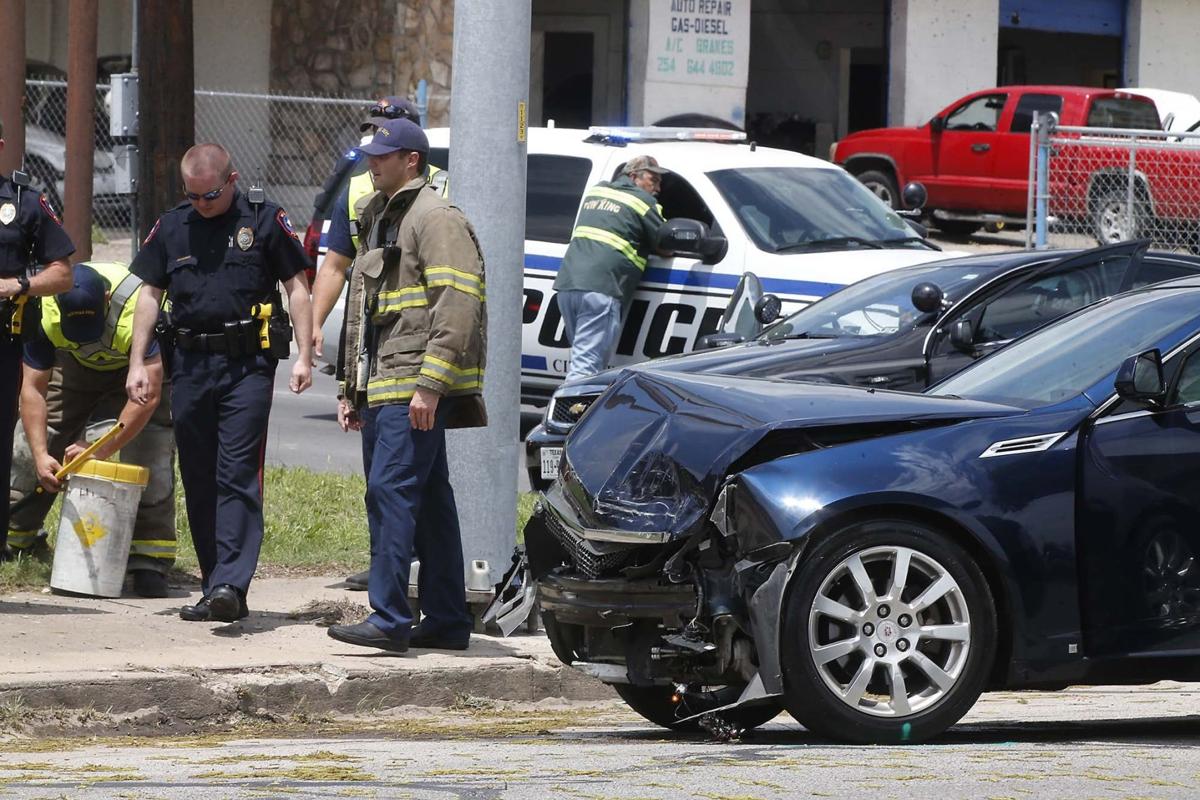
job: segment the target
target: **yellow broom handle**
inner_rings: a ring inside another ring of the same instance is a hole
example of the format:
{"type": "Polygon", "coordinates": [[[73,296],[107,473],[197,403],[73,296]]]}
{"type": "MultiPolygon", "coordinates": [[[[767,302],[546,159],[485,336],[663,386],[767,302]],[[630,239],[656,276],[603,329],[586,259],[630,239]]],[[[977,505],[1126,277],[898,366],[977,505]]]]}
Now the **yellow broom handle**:
{"type": "Polygon", "coordinates": [[[55,478],[60,481],[65,477],[77,471],[85,462],[89,460],[98,449],[118,435],[126,425],[122,422],[118,422],[82,452],[65,465],[55,474],[55,478]]]}

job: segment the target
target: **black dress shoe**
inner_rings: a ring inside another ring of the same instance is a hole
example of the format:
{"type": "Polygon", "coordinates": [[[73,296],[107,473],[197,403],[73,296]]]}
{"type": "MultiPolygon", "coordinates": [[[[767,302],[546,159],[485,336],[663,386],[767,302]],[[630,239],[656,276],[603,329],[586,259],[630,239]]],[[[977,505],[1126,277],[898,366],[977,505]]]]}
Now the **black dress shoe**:
{"type": "Polygon", "coordinates": [[[249,611],[245,601],[233,586],[221,585],[212,590],[209,595],[203,598],[196,604],[183,606],[180,611],[180,617],[187,621],[206,621],[233,622],[248,616],[249,611]]]}
{"type": "Polygon", "coordinates": [[[433,631],[426,633],[421,630],[421,626],[419,625],[413,628],[409,641],[409,645],[414,648],[429,649],[458,650],[468,650],[470,637],[469,631],[458,634],[448,635],[433,631]]]}
{"type": "Polygon", "coordinates": [[[168,596],[168,585],[166,576],[153,570],[145,569],[131,570],[134,593],[143,598],[164,598],[168,596]]]}
{"type": "Polygon", "coordinates": [[[370,622],[363,622],[352,625],[333,625],[328,630],[329,636],[339,641],[360,646],[373,647],[393,652],[402,653],[408,650],[409,642],[407,638],[402,639],[389,637],[370,622]]]}
{"type": "Polygon", "coordinates": [[[348,590],[355,591],[368,591],[368,586],[369,570],[346,577],[344,580],[348,590]]]}

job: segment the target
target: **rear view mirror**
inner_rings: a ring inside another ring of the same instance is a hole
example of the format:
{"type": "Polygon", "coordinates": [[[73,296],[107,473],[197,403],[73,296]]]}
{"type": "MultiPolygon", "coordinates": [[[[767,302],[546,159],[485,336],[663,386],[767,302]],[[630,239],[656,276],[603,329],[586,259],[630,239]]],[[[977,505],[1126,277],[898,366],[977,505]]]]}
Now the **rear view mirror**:
{"type": "MultiPolygon", "coordinates": [[[[761,331],[764,324],[759,317],[759,310],[769,296],[764,292],[761,281],[754,272],[746,272],[741,277],[731,296],[718,324],[717,333],[722,334],[736,334],[747,340],[757,336],[761,331]]],[[[763,313],[769,312],[769,308],[763,307],[763,313]]]]}
{"type": "Polygon", "coordinates": [[[955,322],[952,327],[950,333],[950,341],[953,347],[961,351],[967,352],[974,350],[975,345],[974,340],[974,330],[971,321],[967,319],[960,319],[955,322]]]}
{"type": "Polygon", "coordinates": [[[1155,349],[1128,358],[1121,364],[1114,384],[1117,394],[1124,399],[1157,403],[1162,401],[1165,393],[1161,354],[1159,350],[1155,349]]]}
{"type": "Polygon", "coordinates": [[[660,252],[676,255],[698,257],[704,264],[715,264],[724,258],[728,248],[728,243],[725,237],[711,234],[707,225],[696,220],[684,218],[675,218],[664,223],[658,232],[654,248],[660,252]]]}
{"type": "Polygon", "coordinates": [[[914,307],[919,311],[923,313],[935,312],[941,309],[944,294],[940,287],[931,282],[921,282],[914,287],[911,294],[911,300],[914,307]]]}

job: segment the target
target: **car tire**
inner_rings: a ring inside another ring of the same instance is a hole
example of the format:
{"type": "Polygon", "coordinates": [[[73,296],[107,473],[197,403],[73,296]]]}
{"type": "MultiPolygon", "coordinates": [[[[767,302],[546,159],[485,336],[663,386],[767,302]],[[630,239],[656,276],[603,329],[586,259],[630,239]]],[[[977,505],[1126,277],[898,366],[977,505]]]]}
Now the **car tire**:
{"type": "Polygon", "coordinates": [[[781,650],[787,710],[805,727],[821,736],[861,744],[912,744],[934,737],[958,721],[974,704],[985,685],[993,665],[997,628],[994,602],[981,570],[960,546],[935,529],[908,521],[883,519],[851,525],[824,539],[800,562],[784,604],[781,650]]]}
{"type": "MultiPolygon", "coordinates": [[[[671,686],[637,686],[630,684],[615,684],[611,686],[630,708],[644,718],[658,726],[677,731],[694,731],[700,728],[699,721],[695,719],[684,721],[679,720],[734,702],[740,695],[744,687],[736,686],[726,686],[700,692],[688,692],[681,701],[675,701],[675,688],[671,686]]],[[[780,704],[768,704],[724,712],[720,715],[727,722],[743,730],[749,730],[768,723],[782,711],[780,704]]]]}
{"type": "Polygon", "coordinates": [[[964,220],[939,220],[935,219],[933,224],[940,231],[947,236],[960,237],[966,237],[978,231],[983,224],[964,220]]]}
{"type": "Polygon", "coordinates": [[[892,209],[901,208],[900,196],[895,179],[887,173],[876,170],[866,170],[854,176],[892,209]]]}
{"type": "Polygon", "coordinates": [[[1093,231],[1097,243],[1102,246],[1137,239],[1144,235],[1148,226],[1146,211],[1142,200],[1135,197],[1132,216],[1126,213],[1127,193],[1123,188],[1114,188],[1103,191],[1091,203],[1093,231]]]}

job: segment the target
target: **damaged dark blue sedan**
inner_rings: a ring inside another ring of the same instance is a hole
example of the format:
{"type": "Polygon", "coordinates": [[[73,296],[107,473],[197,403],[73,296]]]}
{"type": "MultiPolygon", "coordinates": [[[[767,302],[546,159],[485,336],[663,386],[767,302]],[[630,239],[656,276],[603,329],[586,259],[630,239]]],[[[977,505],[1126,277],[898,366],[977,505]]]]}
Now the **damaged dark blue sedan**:
{"type": "Polygon", "coordinates": [[[1114,297],[1064,318],[920,394],[714,375],[628,372],[600,397],[569,436],[560,474],[524,530],[548,636],[559,658],[611,684],[631,707],[655,723],[675,729],[704,724],[750,729],[786,709],[809,730],[838,739],[866,743],[920,742],[943,731],[968,711],[983,690],[1200,679],[1200,377],[1200,283],[1187,279],[1114,297]]]}

